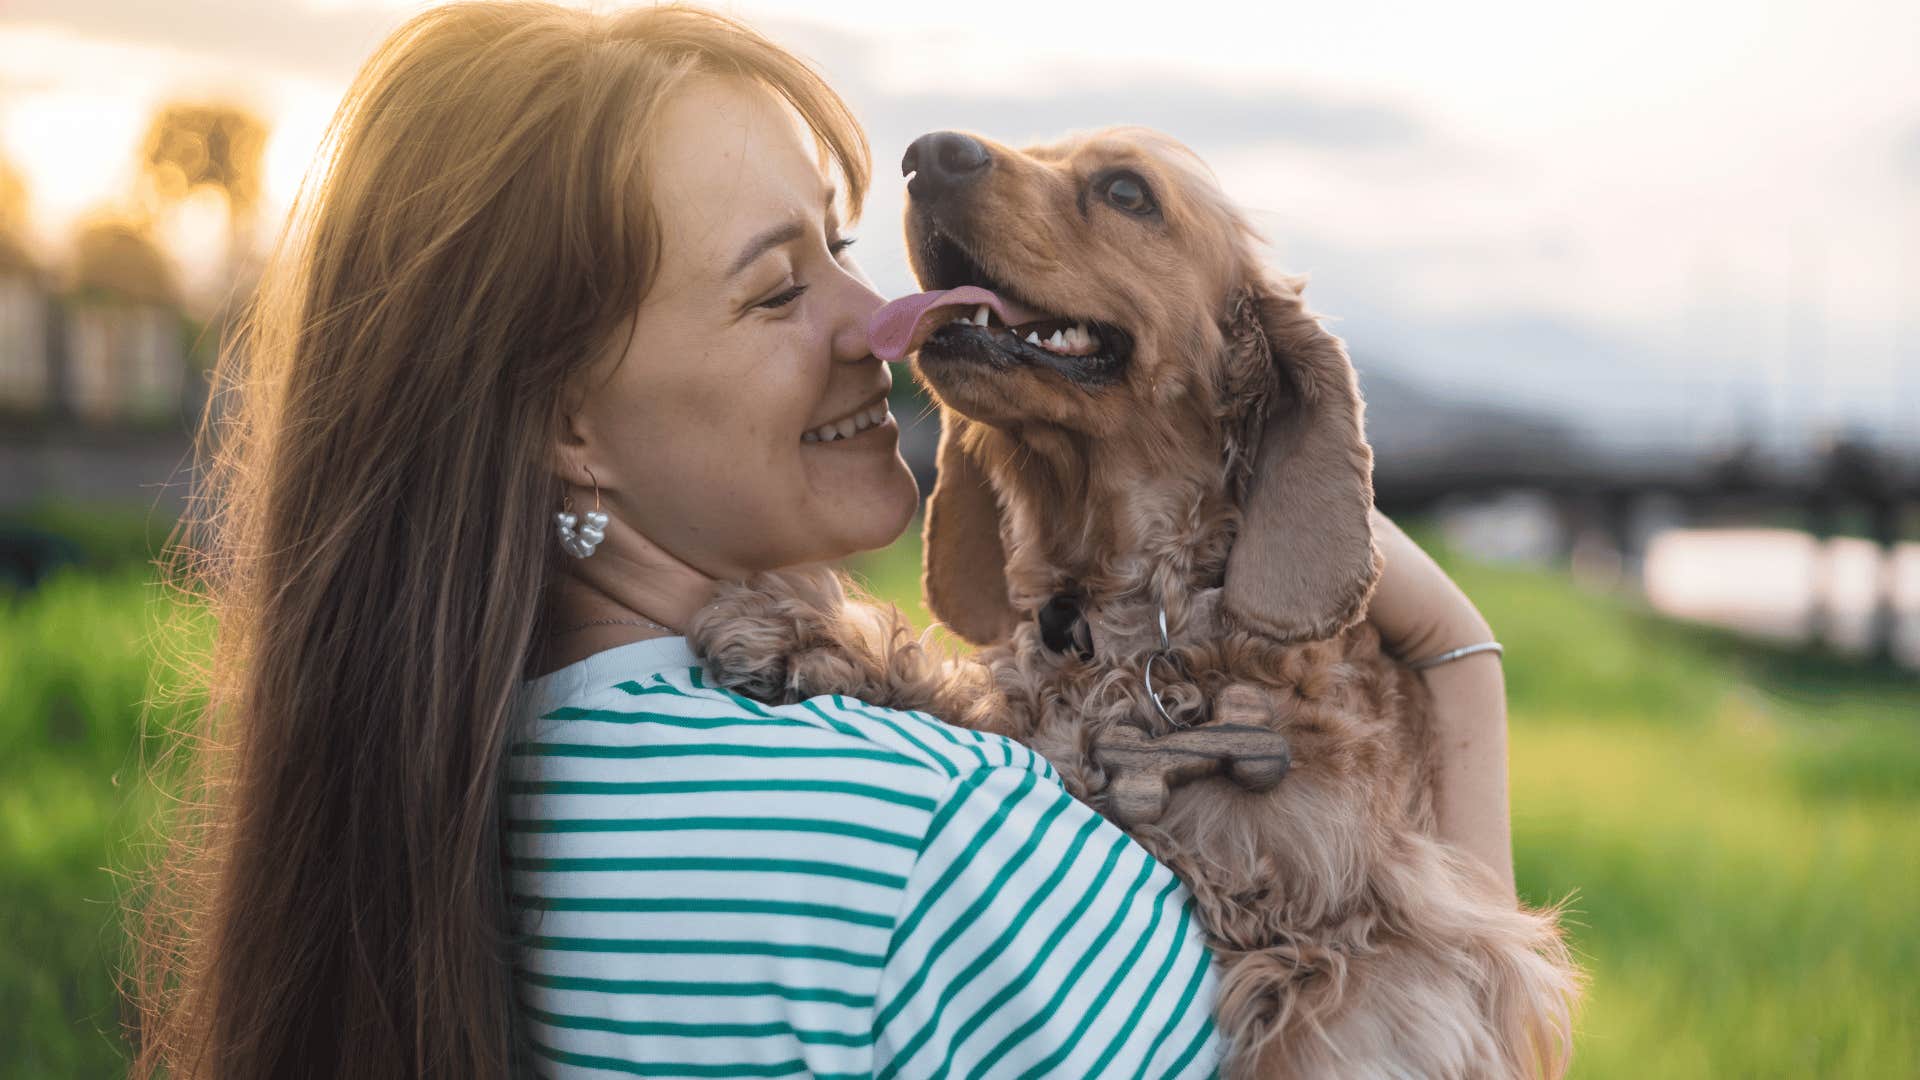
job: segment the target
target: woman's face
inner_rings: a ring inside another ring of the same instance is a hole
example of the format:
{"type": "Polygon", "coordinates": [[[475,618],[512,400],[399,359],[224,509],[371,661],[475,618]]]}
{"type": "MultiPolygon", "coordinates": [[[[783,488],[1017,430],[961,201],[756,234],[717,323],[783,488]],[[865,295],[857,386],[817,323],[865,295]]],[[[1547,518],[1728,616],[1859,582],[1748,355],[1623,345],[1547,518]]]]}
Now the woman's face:
{"type": "Polygon", "coordinates": [[[660,230],[659,268],[621,356],[587,382],[574,406],[563,452],[593,469],[614,522],[608,536],[632,527],[682,561],[718,579],[831,558],[887,544],[899,535],[918,504],[915,484],[898,451],[898,427],[886,409],[891,372],[871,355],[864,326],[881,301],[850,259],[815,142],[795,114],[767,90],[744,80],[705,77],[694,80],[664,109],[647,157],[660,230]]]}

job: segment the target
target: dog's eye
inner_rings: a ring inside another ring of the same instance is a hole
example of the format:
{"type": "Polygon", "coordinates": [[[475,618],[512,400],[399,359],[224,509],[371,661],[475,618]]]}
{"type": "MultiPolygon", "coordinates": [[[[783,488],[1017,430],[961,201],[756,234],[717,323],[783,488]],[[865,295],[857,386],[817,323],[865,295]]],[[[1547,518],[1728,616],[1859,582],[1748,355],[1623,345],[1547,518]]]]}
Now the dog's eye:
{"type": "Polygon", "coordinates": [[[1120,171],[1106,178],[1101,183],[1102,195],[1111,205],[1130,214],[1145,216],[1154,213],[1157,209],[1145,182],[1135,174],[1120,171]]]}

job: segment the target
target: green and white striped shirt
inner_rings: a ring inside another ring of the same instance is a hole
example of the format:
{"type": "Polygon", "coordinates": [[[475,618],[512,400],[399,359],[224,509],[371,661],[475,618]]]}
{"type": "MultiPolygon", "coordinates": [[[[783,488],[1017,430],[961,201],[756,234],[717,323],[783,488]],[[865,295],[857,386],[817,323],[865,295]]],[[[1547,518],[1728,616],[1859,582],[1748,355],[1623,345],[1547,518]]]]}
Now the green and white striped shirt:
{"type": "Polygon", "coordinates": [[[709,685],[683,639],[669,637],[614,648],[525,685],[510,766],[506,830],[522,941],[517,985],[536,1070],[551,1077],[1197,1077],[1215,1074],[1220,1048],[1210,1015],[1216,979],[1184,886],[1126,836],[1066,793],[1050,764],[1018,743],[837,696],[772,708],[709,685]]]}

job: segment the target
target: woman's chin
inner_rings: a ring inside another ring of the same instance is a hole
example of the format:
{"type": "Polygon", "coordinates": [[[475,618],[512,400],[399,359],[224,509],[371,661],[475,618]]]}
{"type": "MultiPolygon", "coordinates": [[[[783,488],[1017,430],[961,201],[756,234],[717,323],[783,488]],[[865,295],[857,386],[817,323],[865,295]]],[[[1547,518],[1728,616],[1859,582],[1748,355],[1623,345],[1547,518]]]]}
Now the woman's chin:
{"type": "Polygon", "coordinates": [[[838,516],[838,529],[847,554],[887,547],[903,534],[918,508],[919,494],[911,472],[896,454],[890,468],[867,484],[843,505],[845,511],[838,516]]]}

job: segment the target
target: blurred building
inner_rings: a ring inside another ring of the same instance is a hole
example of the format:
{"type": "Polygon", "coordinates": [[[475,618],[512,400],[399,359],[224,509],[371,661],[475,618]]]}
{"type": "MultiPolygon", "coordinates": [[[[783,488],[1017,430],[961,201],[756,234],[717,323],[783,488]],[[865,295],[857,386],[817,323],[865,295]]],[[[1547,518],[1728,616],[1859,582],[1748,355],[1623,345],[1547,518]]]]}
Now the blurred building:
{"type": "Polygon", "coordinates": [[[40,413],[51,405],[55,392],[47,329],[50,299],[44,271],[25,246],[6,232],[0,232],[0,411],[11,413],[40,413]]]}
{"type": "Polygon", "coordinates": [[[48,502],[82,505],[138,503],[176,514],[184,493],[171,479],[188,451],[188,436],[203,405],[202,381],[190,378],[189,323],[171,267],[144,229],[124,221],[99,221],[80,232],[64,272],[50,270],[0,228],[0,512],[48,502]]]}
{"type": "Polygon", "coordinates": [[[75,257],[73,289],[66,305],[65,408],[88,424],[147,423],[179,417],[188,361],[178,286],[162,252],[142,230],[124,222],[102,222],[89,226],[79,237],[75,257]]]}

